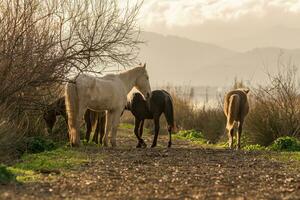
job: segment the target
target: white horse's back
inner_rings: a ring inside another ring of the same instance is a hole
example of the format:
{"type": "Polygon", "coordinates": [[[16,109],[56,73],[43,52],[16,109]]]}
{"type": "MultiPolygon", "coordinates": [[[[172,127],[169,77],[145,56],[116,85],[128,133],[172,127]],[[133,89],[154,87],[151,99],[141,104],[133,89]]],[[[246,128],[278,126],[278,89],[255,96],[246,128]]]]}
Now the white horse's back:
{"type": "Polygon", "coordinates": [[[122,102],[120,105],[116,105],[120,102],[124,101],[123,95],[126,95],[126,91],[123,89],[121,81],[118,77],[113,76],[100,78],[87,75],[82,75],[77,78],[76,82],[78,94],[81,98],[81,103],[83,106],[95,111],[100,111],[109,110],[115,107],[122,107],[122,102]]]}
{"type": "Polygon", "coordinates": [[[106,131],[104,145],[107,146],[107,140],[108,133],[111,128],[112,135],[111,142],[114,147],[116,144],[116,130],[119,123],[120,116],[126,106],[127,100],[127,95],[133,87],[137,87],[146,97],[150,97],[151,91],[150,85],[147,72],[144,65],[144,67],[137,67],[121,73],[119,74],[110,74],[101,78],[83,74],[78,76],[74,82],[76,83],[67,83],[65,93],[66,99],[66,108],[69,118],[69,131],[72,145],[79,145],[79,125],[84,112],[88,109],[95,111],[107,111],[107,118],[106,131]]]}

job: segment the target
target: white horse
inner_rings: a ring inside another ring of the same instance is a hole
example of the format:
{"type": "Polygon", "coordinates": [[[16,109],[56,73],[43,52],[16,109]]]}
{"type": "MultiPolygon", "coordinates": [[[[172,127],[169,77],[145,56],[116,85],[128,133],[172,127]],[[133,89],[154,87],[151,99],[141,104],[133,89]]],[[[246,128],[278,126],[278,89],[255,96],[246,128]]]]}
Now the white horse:
{"type": "Polygon", "coordinates": [[[117,74],[110,74],[100,78],[82,74],[78,76],[74,82],[67,83],[65,89],[65,95],[66,109],[68,116],[68,126],[71,146],[79,146],[80,142],[80,137],[79,133],[80,123],[86,110],[89,109],[97,112],[107,110],[107,115],[106,126],[104,140],[104,146],[108,146],[108,136],[111,131],[111,137],[110,141],[112,146],[116,147],[116,139],[117,129],[120,119],[120,117],[127,103],[127,94],[135,87],[142,93],[147,100],[150,98],[151,90],[148,74],[146,68],[146,64],[117,74]]]}

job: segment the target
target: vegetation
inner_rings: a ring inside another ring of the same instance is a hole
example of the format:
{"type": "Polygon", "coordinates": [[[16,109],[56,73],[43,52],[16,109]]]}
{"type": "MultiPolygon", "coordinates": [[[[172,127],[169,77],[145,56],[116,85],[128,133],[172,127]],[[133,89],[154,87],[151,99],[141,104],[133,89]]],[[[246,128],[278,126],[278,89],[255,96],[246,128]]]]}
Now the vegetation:
{"type": "MultiPolygon", "coordinates": [[[[257,88],[252,88],[249,95],[250,107],[250,111],[246,118],[242,138],[242,143],[245,149],[265,149],[263,148],[269,146],[278,138],[288,136],[290,137],[299,138],[300,110],[300,96],[297,83],[295,69],[288,66],[283,66],[277,74],[269,75],[269,85],[261,86],[257,88]]],[[[204,105],[199,108],[191,102],[194,92],[192,88],[184,87],[173,87],[167,86],[166,90],[170,92],[173,98],[173,102],[175,111],[175,120],[176,124],[180,130],[194,130],[201,133],[204,139],[214,144],[227,142],[227,136],[224,132],[225,128],[225,117],[222,108],[222,99],[217,107],[207,107],[204,105]]],[[[244,83],[236,79],[232,88],[246,87],[244,83]]],[[[128,123],[133,123],[133,117],[128,115],[122,120],[128,123]]],[[[166,132],[165,120],[162,116],[161,121],[163,131],[166,132]]],[[[152,129],[154,125],[150,122],[146,122],[145,127],[152,129]]]]}
{"type": "Polygon", "coordinates": [[[176,138],[180,139],[184,139],[199,143],[203,143],[203,144],[207,143],[207,140],[206,140],[201,132],[198,132],[194,130],[183,130],[179,131],[176,135],[173,136],[176,138]]]}
{"type": "Polygon", "coordinates": [[[276,75],[269,75],[269,84],[265,86],[260,86],[259,88],[251,90],[251,94],[250,101],[251,105],[250,112],[246,120],[245,129],[247,130],[246,135],[252,144],[259,144],[265,146],[269,145],[279,137],[287,136],[299,138],[300,136],[300,98],[296,76],[296,72],[294,68],[287,67],[283,67],[276,75]]]}
{"type": "Polygon", "coordinates": [[[42,152],[43,153],[29,154],[24,154],[21,158],[22,162],[16,164],[8,168],[8,171],[15,176],[17,181],[24,182],[36,181],[40,178],[41,174],[39,173],[61,173],[62,170],[66,170],[75,168],[88,161],[89,159],[85,153],[79,151],[73,150],[69,148],[62,147],[55,150],[42,152]]]}
{"type": "Polygon", "coordinates": [[[285,136],[286,137],[281,137],[277,139],[268,147],[270,150],[279,151],[300,151],[300,141],[297,139],[293,137],[285,136]]]}
{"type": "Polygon", "coordinates": [[[25,152],[30,153],[38,153],[46,151],[53,150],[55,147],[55,145],[53,141],[49,139],[47,139],[43,137],[29,137],[25,139],[25,143],[26,147],[25,152]]]}
{"type": "Polygon", "coordinates": [[[252,151],[256,151],[267,150],[267,148],[258,144],[252,145],[254,144],[250,145],[247,145],[243,147],[243,150],[252,151]]]}
{"type": "Polygon", "coordinates": [[[111,66],[132,66],[138,53],[140,41],[139,36],[139,28],[136,23],[136,18],[141,4],[135,5],[121,9],[117,0],[85,0],[77,1],[67,0],[63,1],[51,0],[46,1],[42,0],[2,0],[0,4],[0,51],[0,140],[0,152],[15,152],[16,143],[22,143],[25,137],[44,135],[44,123],[42,116],[44,109],[59,96],[62,95],[63,85],[73,77],[81,73],[90,73],[99,74],[116,69],[111,66]]]}
{"type": "Polygon", "coordinates": [[[7,184],[12,182],[15,181],[15,175],[9,170],[8,170],[6,166],[2,165],[0,165],[0,185],[3,184],[7,184]]]}

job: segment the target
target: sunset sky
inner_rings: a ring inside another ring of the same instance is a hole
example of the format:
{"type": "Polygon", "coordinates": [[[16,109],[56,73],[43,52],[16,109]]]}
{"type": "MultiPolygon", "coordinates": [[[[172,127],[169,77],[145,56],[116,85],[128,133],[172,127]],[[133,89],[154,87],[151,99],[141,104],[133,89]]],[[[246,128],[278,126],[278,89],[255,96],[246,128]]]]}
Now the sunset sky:
{"type": "MultiPolygon", "coordinates": [[[[300,48],[300,41],[299,37],[300,31],[300,0],[145,0],[139,18],[142,30],[166,34],[176,35],[203,42],[212,43],[216,44],[220,46],[236,50],[245,51],[255,47],[274,46],[285,48],[300,48]]],[[[131,5],[138,1],[130,0],[131,5]]]]}

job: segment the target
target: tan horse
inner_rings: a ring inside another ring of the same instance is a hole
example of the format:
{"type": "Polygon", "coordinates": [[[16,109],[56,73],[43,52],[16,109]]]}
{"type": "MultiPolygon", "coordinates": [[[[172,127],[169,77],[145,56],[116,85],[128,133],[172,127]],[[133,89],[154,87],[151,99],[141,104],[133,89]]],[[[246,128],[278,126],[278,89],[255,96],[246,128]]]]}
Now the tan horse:
{"type": "Polygon", "coordinates": [[[107,116],[104,140],[104,146],[108,146],[108,136],[111,132],[111,144],[114,148],[116,145],[116,139],[117,129],[120,119],[120,117],[127,103],[127,94],[135,87],[142,93],[147,100],[150,98],[151,90],[149,79],[145,64],[118,74],[110,74],[100,78],[82,74],[77,77],[75,81],[66,84],[65,92],[66,102],[66,109],[68,116],[68,121],[70,140],[71,146],[79,146],[80,143],[79,130],[80,123],[85,112],[88,109],[98,112],[107,111],[107,116]]]}
{"type": "Polygon", "coordinates": [[[249,107],[247,95],[249,91],[250,90],[245,88],[245,89],[242,88],[240,89],[233,90],[226,94],[224,101],[224,112],[227,119],[226,130],[229,140],[229,145],[232,150],[233,146],[233,141],[234,129],[238,128],[237,133],[237,149],[240,149],[240,142],[243,124],[245,118],[249,111],[249,107]]]}

